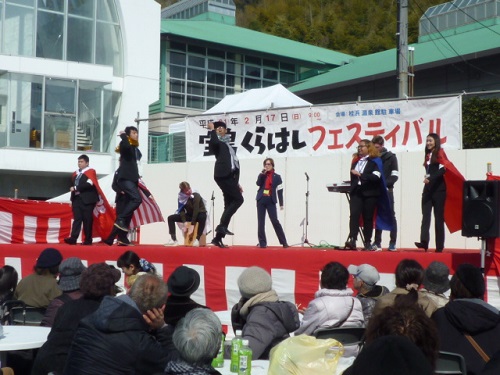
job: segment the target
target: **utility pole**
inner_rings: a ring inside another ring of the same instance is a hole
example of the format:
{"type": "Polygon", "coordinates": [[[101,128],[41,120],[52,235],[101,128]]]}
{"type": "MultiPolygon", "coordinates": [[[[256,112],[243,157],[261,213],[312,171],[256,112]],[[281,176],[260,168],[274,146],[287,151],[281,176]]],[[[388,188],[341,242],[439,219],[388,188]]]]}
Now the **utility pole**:
{"type": "Polygon", "coordinates": [[[398,0],[397,3],[398,7],[397,26],[398,27],[397,34],[397,58],[398,84],[398,97],[403,98],[408,97],[408,0],[398,0]]]}

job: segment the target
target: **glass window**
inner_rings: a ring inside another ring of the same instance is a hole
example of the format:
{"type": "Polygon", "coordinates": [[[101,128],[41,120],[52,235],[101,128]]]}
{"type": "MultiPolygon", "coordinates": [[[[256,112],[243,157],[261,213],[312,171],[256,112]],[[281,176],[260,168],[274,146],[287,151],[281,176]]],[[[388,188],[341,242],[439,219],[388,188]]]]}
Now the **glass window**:
{"type": "Polygon", "coordinates": [[[28,8],[7,4],[5,10],[5,20],[4,29],[5,33],[3,34],[4,42],[4,52],[11,55],[32,56],[34,55],[34,46],[33,33],[35,12],[33,8],[28,8]]]}
{"type": "Polygon", "coordinates": [[[224,61],[211,59],[208,59],[208,69],[220,71],[224,71],[224,61]]]}
{"type": "Polygon", "coordinates": [[[248,90],[261,87],[261,81],[259,80],[249,78],[245,78],[245,90],[248,90]]]}
{"type": "Polygon", "coordinates": [[[36,45],[36,56],[39,57],[57,59],[61,60],[63,56],[63,44],[64,34],[63,36],[64,15],[56,13],[42,11],[38,11],[37,16],[37,31],[36,36],[37,40],[36,45]]]}
{"type": "Polygon", "coordinates": [[[41,9],[45,9],[59,12],[63,12],[64,10],[64,0],[38,0],[38,8],[41,9]]]}
{"type": "Polygon", "coordinates": [[[261,65],[261,59],[257,57],[247,55],[246,57],[245,55],[245,63],[250,64],[261,65]]]}
{"type": "Polygon", "coordinates": [[[200,84],[191,82],[188,82],[187,85],[187,93],[190,94],[198,95],[203,96],[205,95],[205,89],[204,91],[205,86],[204,84],[200,84]]]}
{"type": "Polygon", "coordinates": [[[176,50],[184,52],[186,51],[186,45],[183,43],[175,42],[171,41],[173,42],[170,42],[170,49],[172,50],[176,50]]]}
{"type": "Polygon", "coordinates": [[[93,59],[93,20],[72,17],[68,17],[67,36],[67,60],[71,61],[92,63],[93,59]]]}
{"type": "Polygon", "coordinates": [[[224,96],[224,87],[211,85],[207,85],[207,97],[210,97],[222,99],[224,96]]]}
{"type": "Polygon", "coordinates": [[[206,50],[204,47],[192,45],[188,45],[188,52],[195,53],[204,56],[206,55],[206,50]]]}
{"type": "Polygon", "coordinates": [[[182,80],[170,80],[169,90],[173,92],[183,93],[185,92],[185,88],[186,82],[182,80]]]}
{"type": "Polygon", "coordinates": [[[274,68],[279,69],[279,62],[277,61],[270,60],[264,59],[263,61],[263,65],[266,67],[274,68]]]}
{"type": "Polygon", "coordinates": [[[207,55],[213,57],[217,57],[223,59],[225,58],[225,52],[222,50],[208,49],[207,51],[207,55]]]}
{"type": "Polygon", "coordinates": [[[266,69],[264,69],[263,72],[263,77],[264,79],[273,80],[277,81],[278,79],[278,71],[266,69]]]}
{"type": "Polygon", "coordinates": [[[260,78],[261,76],[261,71],[260,67],[258,67],[246,65],[245,68],[245,75],[247,76],[260,78]]]}
{"type": "Polygon", "coordinates": [[[186,65],[186,55],[183,53],[174,52],[170,52],[169,55],[169,63],[172,64],[176,64],[184,66],[186,65]]]}
{"type": "Polygon", "coordinates": [[[284,71],[280,72],[280,82],[287,83],[291,83],[295,82],[295,75],[294,73],[282,72],[284,71]]]}
{"type": "Polygon", "coordinates": [[[185,107],[185,100],[184,95],[178,94],[170,93],[168,98],[169,100],[169,105],[173,106],[184,107],[185,107]]]}
{"type": "Polygon", "coordinates": [[[203,82],[205,81],[205,72],[204,70],[188,68],[187,73],[187,79],[192,81],[203,82]]]}
{"type": "Polygon", "coordinates": [[[46,113],[44,117],[44,133],[43,131],[44,145],[44,149],[53,149],[74,150],[75,137],[76,115],[52,114],[46,113]]]}
{"type": "Polygon", "coordinates": [[[45,111],[51,112],[75,114],[75,96],[76,84],[74,81],[54,79],[46,79],[45,107],[45,111]]]}
{"type": "Polygon", "coordinates": [[[196,67],[205,68],[205,58],[191,55],[188,55],[188,65],[191,66],[196,67]]]}
{"type": "Polygon", "coordinates": [[[121,37],[120,28],[116,25],[108,24],[99,22],[97,23],[96,46],[96,56],[95,60],[96,64],[100,64],[104,65],[113,66],[115,76],[123,76],[123,66],[122,47],[121,43],[122,39],[121,37]]]}
{"type": "Polygon", "coordinates": [[[117,23],[118,21],[117,12],[115,6],[115,1],[113,0],[98,0],[97,3],[97,19],[99,20],[117,23]]]}
{"type": "MultiPolygon", "coordinates": [[[[69,0],[68,3],[68,13],[72,15],[76,15],[85,17],[89,17],[89,18],[94,16],[94,10],[95,0],[91,0],[79,1],[69,0]]],[[[97,1],[102,3],[102,0],[97,1]]]]}
{"type": "Polygon", "coordinates": [[[7,132],[9,128],[9,123],[7,113],[7,109],[9,93],[8,94],[9,84],[9,74],[2,74],[0,77],[0,147],[5,147],[7,144],[7,132]]]}
{"type": "Polygon", "coordinates": [[[76,149],[84,151],[90,150],[100,152],[101,150],[101,129],[103,122],[101,105],[103,92],[102,85],[91,82],[80,82],[78,97],[78,117],[76,143],[76,149]]]}
{"type": "Polygon", "coordinates": [[[204,99],[203,97],[191,96],[188,95],[187,98],[187,105],[189,108],[204,109],[204,99]]]}
{"type": "Polygon", "coordinates": [[[217,73],[208,71],[207,74],[207,83],[210,83],[220,85],[224,85],[224,81],[225,75],[221,73],[217,73]]]}
{"type": "Polygon", "coordinates": [[[186,79],[186,68],[184,67],[172,65],[171,65],[167,68],[169,68],[169,74],[170,78],[175,78],[186,79]]]}
{"type": "Polygon", "coordinates": [[[207,98],[206,101],[206,108],[207,110],[211,108],[220,102],[220,100],[218,99],[211,98],[207,98]]]}
{"type": "Polygon", "coordinates": [[[280,64],[281,70],[285,70],[293,72],[295,72],[295,66],[293,64],[281,62],[280,64]]]}
{"type": "Polygon", "coordinates": [[[7,3],[12,3],[20,5],[31,6],[29,7],[34,7],[34,1],[36,0],[7,0],[7,3]]]}

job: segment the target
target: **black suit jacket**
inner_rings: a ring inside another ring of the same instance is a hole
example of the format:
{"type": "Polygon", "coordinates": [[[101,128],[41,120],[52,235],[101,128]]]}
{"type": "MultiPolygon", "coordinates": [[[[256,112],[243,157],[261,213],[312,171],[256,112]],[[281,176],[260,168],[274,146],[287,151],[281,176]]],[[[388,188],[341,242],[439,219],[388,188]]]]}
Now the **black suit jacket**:
{"type": "MultiPolygon", "coordinates": [[[[382,170],[380,171],[376,163],[368,157],[367,162],[362,174],[359,177],[355,175],[351,174],[351,185],[350,190],[351,194],[354,192],[361,193],[361,195],[366,197],[373,196],[380,196],[380,188],[381,178],[372,172],[379,172],[381,177],[382,170]],[[361,184],[357,183],[361,180],[361,184]]],[[[351,170],[356,168],[357,161],[352,163],[351,170]]]]}
{"type": "MultiPolygon", "coordinates": [[[[89,183],[89,178],[83,173],[76,188],[79,196],[84,204],[93,204],[97,203],[99,199],[96,187],[93,184],[89,183]]],[[[76,194],[75,191],[71,192],[71,201],[74,201],[76,194]]],[[[75,181],[76,177],[75,173],[72,178],[72,186],[74,186],[75,181]]]]}
{"type": "MultiPolygon", "coordinates": [[[[214,170],[214,177],[225,177],[229,176],[232,172],[231,159],[231,155],[229,150],[228,145],[219,139],[215,130],[210,131],[209,150],[215,155],[216,159],[214,170]]],[[[239,169],[237,169],[233,172],[239,174],[239,169]]]]}
{"type": "Polygon", "coordinates": [[[125,133],[120,135],[121,139],[122,139],[119,146],[120,152],[120,167],[117,171],[117,177],[116,175],[118,181],[123,179],[135,182],[137,182],[139,178],[139,174],[137,162],[140,158],[141,154],[138,148],[133,146],[129,142],[128,137],[125,133]]]}
{"type": "MultiPolygon", "coordinates": [[[[283,190],[281,187],[278,191],[278,187],[282,184],[282,179],[280,175],[275,172],[274,171],[273,175],[271,187],[271,196],[272,200],[275,204],[279,202],[280,207],[284,206],[283,205],[283,190]]],[[[256,183],[259,187],[256,197],[256,200],[259,201],[263,197],[263,193],[265,188],[265,183],[268,176],[264,173],[260,173],[256,183]]]]}

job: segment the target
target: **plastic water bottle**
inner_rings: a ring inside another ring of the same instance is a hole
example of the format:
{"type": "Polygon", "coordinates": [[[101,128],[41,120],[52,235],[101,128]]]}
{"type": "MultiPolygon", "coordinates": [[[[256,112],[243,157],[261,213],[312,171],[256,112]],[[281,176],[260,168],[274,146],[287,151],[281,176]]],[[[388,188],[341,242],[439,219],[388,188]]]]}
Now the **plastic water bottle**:
{"type": "Polygon", "coordinates": [[[251,370],[252,364],[251,366],[252,358],[252,351],[250,347],[249,346],[249,341],[245,339],[243,340],[242,341],[242,345],[239,351],[239,368],[238,375],[249,375],[251,374],[251,370]]]}
{"type": "Polygon", "coordinates": [[[239,369],[239,350],[241,346],[242,342],[242,331],[240,330],[236,330],[235,335],[231,342],[231,358],[230,371],[234,373],[238,373],[239,369]]]}
{"type": "Polygon", "coordinates": [[[225,336],[223,332],[222,337],[221,343],[217,356],[213,359],[212,363],[212,367],[217,368],[223,368],[224,366],[224,348],[225,336]]]}

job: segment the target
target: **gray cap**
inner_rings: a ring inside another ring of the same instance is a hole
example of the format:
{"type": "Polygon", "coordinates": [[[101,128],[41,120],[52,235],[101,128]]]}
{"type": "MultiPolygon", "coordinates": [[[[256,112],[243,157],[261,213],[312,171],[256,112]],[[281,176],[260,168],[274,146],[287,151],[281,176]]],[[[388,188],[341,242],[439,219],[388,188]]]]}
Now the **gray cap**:
{"type": "Polygon", "coordinates": [[[375,285],[380,279],[379,273],[376,268],[368,264],[362,264],[358,266],[354,265],[349,265],[348,270],[349,273],[360,279],[369,285],[375,285]]]}
{"type": "Polygon", "coordinates": [[[79,257],[71,257],[66,259],[60,264],[59,269],[60,274],[59,279],[59,288],[63,291],[71,291],[80,289],[80,281],[82,272],[86,269],[79,257]]]}
{"type": "Polygon", "coordinates": [[[428,266],[425,271],[423,283],[424,287],[428,290],[439,294],[443,293],[450,289],[449,282],[449,269],[447,265],[442,262],[437,261],[433,261],[428,266]]]}

